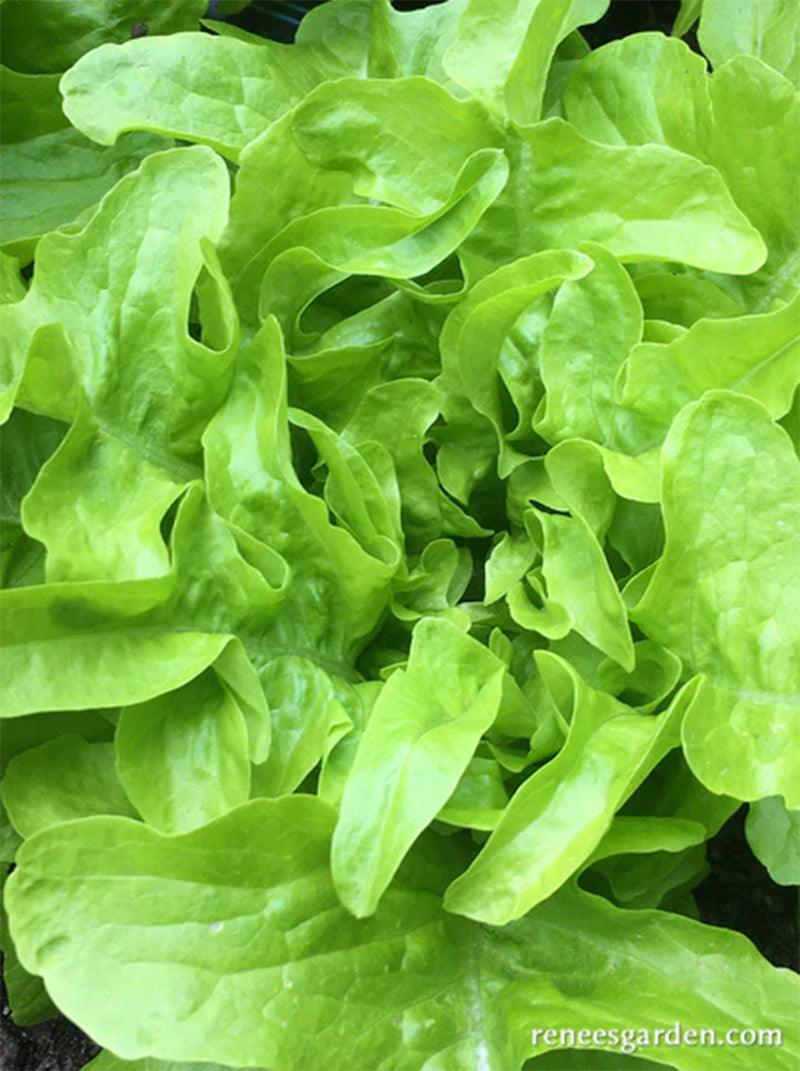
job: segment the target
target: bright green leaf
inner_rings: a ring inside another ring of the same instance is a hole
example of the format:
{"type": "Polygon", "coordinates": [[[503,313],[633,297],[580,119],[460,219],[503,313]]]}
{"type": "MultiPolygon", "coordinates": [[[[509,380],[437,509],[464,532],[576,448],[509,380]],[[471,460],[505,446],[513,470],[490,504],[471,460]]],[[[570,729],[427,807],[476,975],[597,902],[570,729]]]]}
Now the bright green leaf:
{"type": "Polygon", "coordinates": [[[338,893],[347,907],[359,918],[373,913],[380,898],[414,840],[452,795],[483,733],[496,717],[502,686],[503,664],[490,652],[443,620],[423,619],[415,629],[407,668],[392,675],[380,694],[362,736],[344,791],[332,849],[332,871],[338,893]]]}
{"type": "Polygon", "coordinates": [[[800,811],[787,809],[780,798],[769,797],[750,804],[745,829],[748,842],[757,858],[766,866],[773,880],[783,885],[800,885],[800,811]]]}
{"type": "Polygon", "coordinates": [[[785,433],[774,425],[761,405],[750,399],[724,392],[710,392],[701,401],[685,407],[673,425],[664,447],[663,503],[666,531],[666,549],[639,604],[632,611],[633,620],[652,638],[671,647],[691,670],[709,677],[683,724],[683,742],[689,764],[702,782],[713,791],[748,800],[783,793],[790,807],[798,807],[800,778],[797,723],[800,691],[800,623],[796,610],[800,596],[796,565],[800,551],[800,467],[785,433]]]}
{"type": "Polygon", "coordinates": [[[115,738],[117,770],[126,792],[145,820],[156,828],[169,833],[185,832],[213,820],[249,798],[250,782],[247,723],[235,700],[212,673],[207,672],[179,690],[167,693],[140,705],[126,707],[122,712],[115,738]]]}

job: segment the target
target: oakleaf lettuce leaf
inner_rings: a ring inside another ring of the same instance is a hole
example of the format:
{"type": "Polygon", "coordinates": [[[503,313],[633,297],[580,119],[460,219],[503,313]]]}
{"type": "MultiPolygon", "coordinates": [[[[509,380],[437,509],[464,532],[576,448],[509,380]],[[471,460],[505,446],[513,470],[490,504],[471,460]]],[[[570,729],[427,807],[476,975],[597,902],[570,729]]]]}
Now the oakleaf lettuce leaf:
{"type": "Polygon", "coordinates": [[[675,35],[699,22],[703,57],[674,35],[634,34],[592,50],[607,0],[448,0],[409,13],[384,0],[332,0],[306,12],[291,46],[258,36],[260,6],[221,1],[202,23],[198,2],[4,0],[1,80],[4,232],[0,239],[0,641],[2,645],[0,847],[5,977],[14,1020],[27,1025],[60,1012],[104,1047],[95,1071],[377,1071],[505,1071],[642,1067],[711,1071],[721,1063],[719,1045],[646,1045],[640,1033],[676,1028],[768,1031],[759,1044],[725,1044],[729,1071],[788,1071],[797,1063],[797,975],[771,965],[742,934],[701,923],[693,892],[717,859],[706,843],[747,802],[746,837],[767,881],[797,881],[800,548],[796,16],[782,0],[763,0],[756,17],[736,0],[683,3],[675,35]],[[608,1031],[595,1050],[546,1033],[608,1031]]]}
{"type": "Polygon", "coordinates": [[[150,135],[135,135],[122,139],[118,145],[110,149],[98,147],[73,129],[56,131],[0,148],[0,165],[2,169],[0,225],[4,250],[28,261],[39,238],[46,233],[74,220],[85,210],[95,204],[123,175],[137,166],[146,155],[169,146],[164,140],[150,135]]]}
{"type": "Polygon", "coordinates": [[[774,425],[759,402],[725,392],[710,392],[699,402],[686,406],[674,423],[664,447],[663,502],[666,530],[666,548],[632,617],[650,637],[671,647],[692,670],[708,678],[682,728],[684,749],[693,771],[713,791],[751,800],[782,794],[791,809],[798,806],[797,720],[800,709],[800,627],[795,609],[800,593],[795,565],[799,551],[800,467],[785,433],[774,425]]]}
{"type": "MultiPolygon", "coordinates": [[[[799,101],[795,84],[754,55],[730,54],[708,76],[702,61],[682,42],[654,34],[636,34],[598,49],[577,66],[564,90],[564,115],[585,136],[609,145],[667,144],[716,168],[739,208],[759,231],[769,250],[766,264],[753,275],[734,280],[721,277],[715,280],[723,289],[754,312],[770,312],[776,302],[788,301],[797,293],[800,226],[797,216],[800,144],[799,101]],[[763,197],[763,189],[770,188],[770,197],[763,197]]],[[[738,18],[747,19],[751,5],[731,4],[738,18]]],[[[751,8],[769,23],[771,3],[751,8]]],[[[793,47],[785,37],[782,44],[793,47]]]]}
{"type": "MultiPolygon", "coordinates": [[[[758,1022],[787,1028],[794,1017],[797,987],[792,973],[767,966],[743,937],[665,912],[622,910],[569,886],[521,921],[505,928],[483,927],[442,911],[436,892],[449,856],[445,843],[428,844],[407,865],[374,918],[356,921],[337,901],[327,858],[336,813],[320,800],[300,795],[273,801],[256,800],[194,833],[172,838],[122,817],[89,818],[44,831],[24,845],[8,890],[13,936],[24,965],[45,975],[48,987],[63,1008],[124,1060],[151,1056],[170,1061],[202,1051],[207,1060],[243,1066],[322,1069],[342,1029],[348,1030],[350,1061],[367,1068],[393,1050],[399,1068],[419,1071],[433,1059],[443,1066],[516,1066],[547,1046],[532,1047],[532,1028],[566,1018],[576,1029],[598,1021],[621,1027],[630,1022],[631,1008],[644,1003],[650,1020],[666,1025],[695,1018],[722,1031],[752,1013],[756,993],[758,1022]],[[99,996],[113,979],[121,998],[149,1028],[146,1035],[99,996]],[[232,1001],[251,1028],[246,1033],[224,1029],[232,1001]],[[580,949],[581,975],[564,966],[564,941],[580,949]],[[68,908],[52,910],[69,889],[68,908]],[[472,1010],[478,1000],[483,1014],[476,1020],[472,1010]]],[[[686,1071],[709,1066],[701,1048],[685,1048],[677,1055],[686,1071]]],[[[787,1046],[775,1050],[775,1067],[791,1068],[794,1056],[787,1046]]],[[[731,1048],[731,1068],[750,1067],[751,1053],[731,1048]]],[[[674,1063],[675,1050],[652,1050],[674,1063]]]]}
{"type": "Polygon", "coordinates": [[[124,42],[135,36],[145,34],[159,35],[198,28],[198,21],[206,10],[202,0],[114,0],[102,6],[87,0],[72,0],[67,5],[54,0],[38,0],[34,9],[21,0],[7,0],[3,13],[4,33],[3,62],[20,72],[57,72],[65,70],[84,54],[93,51],[105,42],[124,42]]]}
{"type": "Polygon", "coordinates": [[[704,0],[700,15],[698,37],[703,50],[715,67],[740,54],[756,55],[798,85],[800,81],[800,17],[795,6],[787,0],[769,0],[755,8],[741,1],[727,5],[718,0],[704,0]]]}
{"type": "Polygon", "coordinates": [[[119,45],[104,45],[89,52],[64,75],[60,84],[66,115],[77,129],[101,144],[112,145],[124,131],[145,130],[209,145],[236,162],[245,145],[291,108],[320,81],[348,73],[329,56],[310,46],[288,46],[272,42],[254,44],[236,39],[197,33],[178,33],[163,37],[142,38],[119,45]]]}
{"type": "Polygon", "coordinates": [[[628,712],[623,704],[586,686],[567,665],[549,654],[540,654],[539,666],[552,691],[562,694],[570,727],[565,745],[553,760],[536,771],[518,790],[483,849],[467,871],[451,884],[444,899],[447,909],[483,921],[501,925],[522,915],[560,886],[575,869],[593,851],[610,825],[613,813],[668,751],[677,746],[679,722],[692,701],[696,685],[689,685],[659,718],[628,712]],[[581,783],[592,783],[592,792],[581,792],[581,783]],[[585,806],[578,810],[577,800],[585,800],[585,806]],[[537,861],[546,858],[546,867],[537,861]]]}
{"type": "Polygon", "coordinates": [[[748,841],[755,854],[767,868],[773,880],[782,885],[800,884],[800,813],[796,810],[788,810],[779,797],[769,797],[750,804],[745,828],[748,841]]]}
{"type": "Polygon", "coordinates": [[[341,899],[358,918],[371,913],[412,841],[429,823],[453,793],[481,737],[495,719],[501,699],[504,667],[498,658],[444,620],[424,619],[415,627],[407,669],[395,671],[381,691],[362,736],[343,794],[340,814],[332,844],[332,874],[341,899]],[[440,704],[431,704],[429,697],[435,681],[437,689],[443,685],[440,704]],[[451,679],[442,681],[443,666],[451,679]]]}

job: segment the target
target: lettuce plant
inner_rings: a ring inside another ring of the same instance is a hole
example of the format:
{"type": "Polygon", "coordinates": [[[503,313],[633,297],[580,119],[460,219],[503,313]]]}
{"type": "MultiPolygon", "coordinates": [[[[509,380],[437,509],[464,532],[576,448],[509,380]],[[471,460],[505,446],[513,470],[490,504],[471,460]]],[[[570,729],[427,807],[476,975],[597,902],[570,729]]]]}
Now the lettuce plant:
{"type": "Polygon", "coordinates": [[[203,2],[5,0],[3,60],[3,773],[6,981],[17,1022],[31,1024],[60,1010],[105,1047],[93,1071],[255,1068],[277,1071],[499,1071],[641,1067],[775,1071],[797,1066],[797,977],[768,963],[742,934],[700,923],[691,891],[707,871],[704,844],[745,801],[749,842],[776,882],[798,881],[800,616],[798,11],[790,0],[683,0],[678,33],[698,22],[702,56],[676,36],[638,33],[591,51],[579,29],[603,15],[608,0],[460,0],[402,13],[383,0],[330,0],[304,17],[294,45],[275,44],[203,16],[203,2]],[[690,1028],[781,1030],[782,1046],[676,1046],[564,1053],[532,1031],[669,1029],[677,1021],[690,1028]]]}

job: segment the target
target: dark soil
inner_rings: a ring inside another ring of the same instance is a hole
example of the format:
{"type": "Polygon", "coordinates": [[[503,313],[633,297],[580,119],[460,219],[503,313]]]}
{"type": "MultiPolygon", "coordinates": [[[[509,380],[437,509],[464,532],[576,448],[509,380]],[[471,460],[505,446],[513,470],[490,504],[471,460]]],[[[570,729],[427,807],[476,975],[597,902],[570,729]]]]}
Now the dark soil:
{"type": "Polygon", "coordinates": [[[582,28],[581,32],[593,49],[601,45],[632,33],[658,31],[669,34],[680,6],[678,0],[613,0],[603,19],[582,28]]]}
{"type": "Polygon", "coordinates": [[[11,1020],[4,986],[2,992],[2,1019],[0,1023],[0,1068],[4,1071],[79,1071],[100,1051],[98,1046],[73,1024],[64,1018],[56,1018],[32,1027],[24,1028],[17,1027],[11,1020]]]}
{"type": "MultiPolygon", "coordinates": [[[[771,963],[799,970],[798,889],[776,886],[751,852],[744,837],[743,827],[745,808],[741,809],[709,844],[708,856],[712,872],[694,892],[704,922],[737,930],[747,935],[771,963]]],[[[12,1022],[3,987],[0,1026],[0,1068],[4,1071],[79,1071],[100,1049],[71,1022],[59,1017],[33,1027],[19,1028],[12,1022]]],[[[629,33],[647,30],[669,31],[679,7],[677,0],[614,0],[603,19],[583,31],[593,48],[629,33]]],[[[291,3],[280,0],[257,0],[232,20],[249,31],[280,40],[292,40],[297,22],[314,3],[306,0],[291,3]]],[[[432,0],[400,0],[395,5],[403,10],[424,6],[432,0]]]]}
{"type": "Polygon", "coordinates": [[[708,846],[708,858],[712,871],[694,891],[702,919],[711,924],[737,930],[748,936],[768,960],[777,966],[800,970],[800,889],[774,884],[766,870],[753,855],[744,837],[744,820],[747,810],[743,806],[726,824],[708,846]]]}

